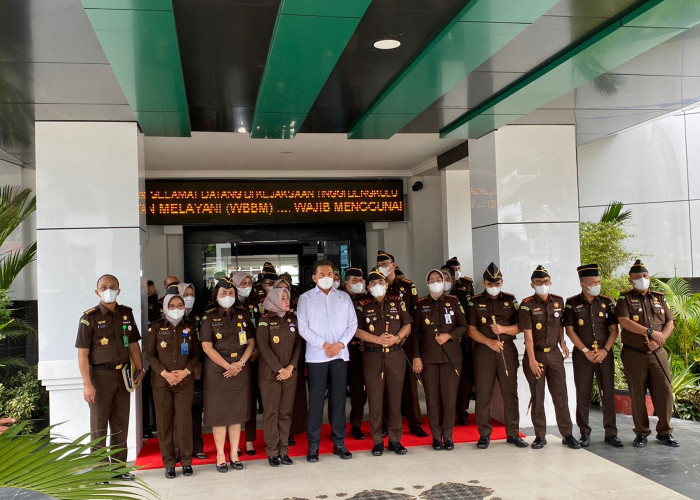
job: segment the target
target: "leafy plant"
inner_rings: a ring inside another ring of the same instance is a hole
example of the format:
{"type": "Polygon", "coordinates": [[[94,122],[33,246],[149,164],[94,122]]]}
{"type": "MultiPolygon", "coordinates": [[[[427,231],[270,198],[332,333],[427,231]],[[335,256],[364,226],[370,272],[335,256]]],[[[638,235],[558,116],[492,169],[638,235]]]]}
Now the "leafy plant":
{"type": "Polygon", "coordinates": [[[674,331],[667,341],[665,346],[669,352],[681,358],[686,366],[700,362],[700,294],[693,292],[687,279],[675,277],[664,281],[656,278],[652,279],[652,289],[664,292],[666,300],[675,317],[674,331]]]}
{"type": "Polygon", "coordinates": [[[669,357],[669,365],[671,369],[671,377],[674,400],[673,407],[673,415],[676,417],[691,420],[700,420],[700,375],[693,372],[694,364],[686,365],[682,359],[671,354],[669,357]]]}
{"type": "Polygon", "coordinates": [[[62,500],[97,499],[114,499],[118,500],[157,497],[157,493],[142,480],[138,479],[133,483],[109,484],[116,475],[132,472],[135,468],[121,462],[109,462],[109,457],[118,452],[116,448],[106,447],[90,452],[90,447],[97,442],[85,442],[90,434],[83,435],[74,441],[67,441],[51,434],[55,427],[48,427],[36,434],[22,434],[27,425],[25,421],[11,427],[0,435],[0,487],[15,488],[43,493],[62,500]]]}
{"type": "Polygon", "coordinates": [[[45,414],[48,403],[48,395],[46,391],[41,385],[38,379],[36,366],[24,369],[11,376],[5,377],[0,385],[0,406],[3,410],[3,416],[12,417],[20,421],[26,421],[26,432],[34,430],[36,419],[45,414]]]}
{"type": "Polygon", "coordinates": [[[581,263],[596,263],[600,265],[601,285],[602,293],[618,298],[620,290],[628,289],[627,276],[615,274],[616,270],[633,260],[635,254],[627,250],[625,243],[631,236],[620,222],[583,222],[579,223],[581,263]]]}
{"type": "MultiPolygon", "coordinates": [[[[36,200],[30,189],[19,189],[14,186],[3,186],[0,190],[0,248],[7,239],[32,212],[36,211],[36,200]]],[[[22,269],[36,258],[36,241],[24,248],[13,249],[0,254],[0,289],[9,289],[11,284],[22,269]]]]}
{"type": "Polygon", "coordinates": [[[630,219],[632,214],[631,210],[622,211],[623,203],[618,201],[612,201],[606,208],[601,216],[600,221],[602,223],[613,223],[618,225],[622,225],[630,219]]]}

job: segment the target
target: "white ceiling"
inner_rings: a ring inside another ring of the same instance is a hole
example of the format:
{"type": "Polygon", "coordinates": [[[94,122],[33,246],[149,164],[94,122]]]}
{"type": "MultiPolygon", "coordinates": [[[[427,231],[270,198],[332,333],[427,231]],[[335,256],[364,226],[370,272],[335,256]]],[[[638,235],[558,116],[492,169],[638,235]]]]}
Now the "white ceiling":
{"type": "Polygon", "coordinates": [[[387,140],[349,140],[345,134],[298,134],[291,140],[252,139],[246,134],[202,132],[193,132],[191,138],[145,137],[146,178],[189,177],[319,177],[367,177],[400,176],[409,177],[423,172],[436,166],[435,156],[460,144],[462,140],[439,139],[438,134],[397,134],[387,140]]]}

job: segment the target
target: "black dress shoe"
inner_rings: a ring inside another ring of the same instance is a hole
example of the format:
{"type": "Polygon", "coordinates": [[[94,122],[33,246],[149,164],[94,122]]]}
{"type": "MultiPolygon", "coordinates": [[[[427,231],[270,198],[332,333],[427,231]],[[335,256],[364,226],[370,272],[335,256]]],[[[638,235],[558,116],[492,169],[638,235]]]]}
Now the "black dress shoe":
{"type": "Polygon", "coordinates": [[[672,434],[668,434],[662,435],[657,434],[656,439],[661,442],[665,445],[672,447],[680,447],[680,444],[673,438],[672,434]]]}
{"type": "Polygon", "coordinates": [[[133,474],[127,473],[122,473],[124,474],[119,474],[115,476],[115,480],[116,479],[127,481],[135,481],[135,477],[133,474]]]}
{"type": "Polygon", "coordinates": [[[273,467],[279,467],[281,463],[279,457],[275,456],[269,456],[268,459],[269,465],[273,467]]]}
{"type": "Polygon", "coordinates": [[[542,449],[547,443],[546,438],[542,437],[536,437],[534,441],[532,442],[531,447],[531,448],[536,449],[542,449]]]}
{"type": "Polygon", "coordinates": [[[183,474],[184,476],[188,476],[188,477],[193,475],[193,470],[192,466],[182,466],[183,474]]]}
{"type": "Polygon", "coordinates": [[[465,412],[457,416],[457,425],[467,425],[468,423],[468,417],[469,413],[470,412],[466,411],[465,412]]]}
{"type": "Polygon", "coordinates": [[[421,438],[428,437],[428,434],[422,427],[418,426],[410,429],[409,430],[412,434],[416,436],[421,438]]]}
{"type": "Polygon", "coordinates": [[[633,447],[645,447],[647,444],[647,438],[641,434],[637,434],[633,442],[633,447]]]}
{"type": "Polygon", "coordinates": [[[365,436],[360,427],[351,427],[351,432],[350,432],[352,437],[357,440],[361,440],[365,439],[365,436]]]}
{"type": "Polygon", "coordinates": [[[588,447],[590,444],[590,435],[581,435],[579,442],[581,447],[588,447]]]}
{"type": "Polygon", "coordinates": [[[480,437],[477,443],[477,448],[482,449],[486,449],[489,447],[490,441],[490,436],[480,436],[480,437]]]}
{"type": "Polygon", "coordinates": [[[308,454],[307,455],[307,462],[314,463],[319,461],[319,454],[318,449],[310,449],[308,454]]]}
{"type": "Polygon", "coordinates": [[[246,454],[250,456],[252,456],[256,454],[256,452],[255,448],[251,449],[247,449],[246,447],[246,454]]]}
{"type": "Polygon", "coordinates": [[[290,458],[288,454],[285,454],[280,457],[280,463],[284,465],[291,465],[293,464],[293,460],[290,458]]]}
{"type": "Polygon", "coordinates": [[[228,472],[228,465],[224,462],[225,463],[221,463],[216,466],[216,470],[221,473],[225,473],[228,472]]]}
{"type": "Polygon", "coordinates": [[[165,471],[164,475],[166,479],[174,479],[176,476],[175,468],[173,467],[169,467],[165,469],[165,471]]]}
{"type": "Polygon", "coordinates": [[[512,444],[513,444],[517,447],[522,448],[528,447],[528,446],[527,442],[522,439],[519,435],[514,435],[516,436],[508,436],[507,439],[507,443],[512,444]]]}
{"type": "Polygon", "coordinates": [[[373,456],[379,456],[383,455],[384,449],[383,443],[378,443],[374,445],[371,451],[371,452],[373,456]]]}
{"type": "Polygon", "coordinates": [[[296,444],[295,438],[292,436],[291,435],[288,439],[288,445],[291,446],[295,446],[296,444]]]}
{"type": "Polygon", "coordinates": [[[201,452],[194,454],[194,458],[196,458],[200,460],[204,460],[207,459],[207,455],[205,453],[201,452]]]}
{"type": "Polygon", "coordinates": [[[433,449],[437,451],[442,450],[442,443],[440,439],[437,439],[433,438],[432,447],[433,449]]]}
{"type": "Polygon", "coordinates": [[[347,460],[352,458],[352,453],[347,450],[344,446],[340,446],[334,445],[333,450],[333,454],[339,456],[342,460],[347,460]]]}
{"type": "Polygon", "coordinates": [[[229,463],[232,469],[237,470],[241,470],[245,467],[243,467],[243,463],[239,460],[235,461],[230,460],[229,463]]]}
{"type": "Polygon", "coordinates": [[[624,445],[620,439],[616,436],[606,436],[605,438],[605,442],[610,445],[614,447],[623,447],[624,445]]]}
{"type": "Polygon", "coordinates": [[[393,452],[398,455],[403,455],[407,454],[407,449],[399,442],[388,442],[388,450],[393,452]]]}
{"type": "Polygon", "coordinates": [[[579,441],[574,438],[573,435],[569,434],[562,439],[562,444],[567,445],[569,448],[574,449],[580,449],[581,445],[579,441]]]}
{"type": "Polygon", "coordinates": [[[453,438],[444,438],[443,441],[443,449],[448,451],[452,451],[454,448],[454,443],[452,439],[453,438]]]}

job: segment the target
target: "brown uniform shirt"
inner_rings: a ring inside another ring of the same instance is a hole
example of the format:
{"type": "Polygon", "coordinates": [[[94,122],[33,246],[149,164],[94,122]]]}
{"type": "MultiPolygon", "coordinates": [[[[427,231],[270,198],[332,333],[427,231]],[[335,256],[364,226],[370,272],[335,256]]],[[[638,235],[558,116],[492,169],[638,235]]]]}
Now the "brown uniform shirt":
{"type": "Polygon", "coordinates": [[[462,354],[459,339],[466,334],[467,326],[464,310],[456,296],[443,294],[438,300],[433,299],[430,295],[420,298],[416,303],[412,333],[413,358],[422,358],[423,363],[447,363],[451,361],[435,339],[436,333],[450,333],[453,340],[443,344],[452,361],[456,364],[462,362],[462,354]]]}
{"type": "Polygon", "coordinates": [[[164,369],[170,371],[187,369],[194,373],[200,358],[201,347],[197,335],[195,323],[184,318],[176,326],[172,325],[166,318],[153,322],[149,329],[145,348],[147,359],[155,374],[160,374],[164,369]]]}
{"type": "Polygon", "coordinates": [[[396,277],[394,281],[387,287],[386,296],[392,296],[397,297],[404,302],[409,313],[412,315],[415,308],[417,297],[417,292],[415,287],[411,281],[401,277],[396,277]]]}
{"type": "MultiPolygon", "coordinates": [[[[661,331],[668,321],[674,320],[674,316],[666,301],[663,293],[654,291],[648,291],[645,295],[633,289],[629,291],[621,293],[615,309],[616,316],[629,318],[643,326],[647,327],[651,326],[655,331],[661,331]]],[[[647,337],[622,329],[621,336],[622,344],[630,346],[637,349],[647,350],[647,337]]]]}
{"type": "MultiPolygon", "coordinates": [[[[392,296],[386,295],[381,302],[374,297],[361,300],[356,303],[356,307],[358,322],[358,328],[378,337],[386,332],[396,336],[403,326],[411,324],[411,316],[405,303],[397,296],[392,296]]],[[[364,343],[365,347],[376,348],[382,348],[381,343],[365,342],[364,343]]]]}
{"type": "Polygon", "coordinates": [[[222,306],[206,310],[200,325],[200,338],[202,342],[211,342],[215,350],[229,363],[239,361],[247,346],[247,340],[253,338],[255,330],[246,308],[236,305],[227,312],[222,306]]]}
{"type": "MultiPolygon", "coordinates": [[[[491,328],[493,321],[492,317],[495,317],[496,323],[503,326],[510,326],[518,323],[518,303],[514,295],[507,293],[501,292],[498,296],[492,297],[486,293],[483,293],[473,296],[468,304],[468,324],[475,327],[481,333],[489,339],[497,339],[491,328]]],[[[508,335],[501,337],[502,340],[515,338],[513,336],[508,335]]]]}
{"type": "Polygon", "coordinates": [[[519,313],[519,325],[522,331],[527,329],[532,330],[534,347],[538,349],[555,347],[559,344],[563,321],[564,301],[562,297],[550,293],[548,302],[543,301],[538,295],[535,294],[523,300],[520,306],[519,313]]]}
{"type": "Polygon", "coordinates": [[[563,325],[572,327],[579,338],[590,349],[595,340],[600,348],[604,347],[608,339],[610,326],[617,324],[617,319],[615,315],[615,307],[611,298],[604,295],[595,296],[592,303],[588,302],[582,293],[566,299],[563,325]]]}
{"type": "Polygon", "coordinates": [[[459,298],[461,304],[462,304],[465,308],[470,301],[473,294],[474,296],[473,280],[468,277],[461,277],[453,284],[453,288],[450,292],[455,295],[459,298]]]}
{"type": "Polygon", "coordinates": [[[275,381],[279,371],[289,365],[298,367],[302,339],[298,333],[298,327],[296,315],[291,312],[287,312],[284,317],[280,317],[273,313],[266,313],[259,321],[256,333],[256,344],[260,351],[259,375],[262,379],[275,381]]]}
{"type": "Polygon", "coordinates": [[[138,342],[141,337],[130,307],[119,304],[116,305],[115,312],[111,313],[101,302],[99,305],[84,312],[80,319],[75,348],[85,348],[89,349],[88,359],[90,364],[120,365],[129,361],[129,349],[128,344],[138,342]],[[127,346],[124,346],[123,336],[127,336],[127,346]]]}

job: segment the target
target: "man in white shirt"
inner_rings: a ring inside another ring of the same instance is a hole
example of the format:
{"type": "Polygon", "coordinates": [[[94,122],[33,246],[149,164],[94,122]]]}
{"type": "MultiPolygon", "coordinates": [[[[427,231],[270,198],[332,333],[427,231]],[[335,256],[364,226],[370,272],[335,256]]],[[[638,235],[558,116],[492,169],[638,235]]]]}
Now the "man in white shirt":
{"type": "Polygon", "coordinates": [[[307,457],[308,462],[317,462],[325,392],[328,386],[330,415],[333,444],[333,453],[343,459],[349,459],[353,457],[344,444],[346,423],[345,415],[347,368],[349,357],[348,344],[357,331],[357,319],[353,304],[348,294],[333,288],[334,271],[332,262],[324,259],[314,262],[312,279],[316,283],[316,287],[302,294],[298,301],[297,315],[300,335],[307,341],[305,358],[308,376],[309,406],[307,427],[309,451],[307,457]]]}

